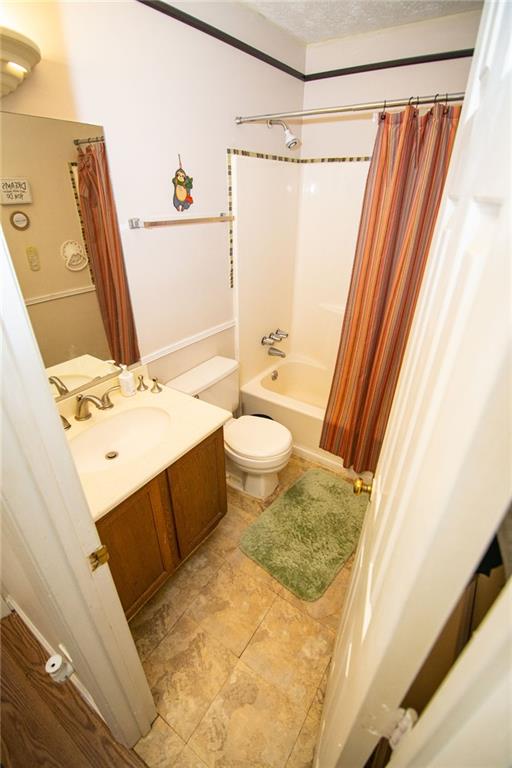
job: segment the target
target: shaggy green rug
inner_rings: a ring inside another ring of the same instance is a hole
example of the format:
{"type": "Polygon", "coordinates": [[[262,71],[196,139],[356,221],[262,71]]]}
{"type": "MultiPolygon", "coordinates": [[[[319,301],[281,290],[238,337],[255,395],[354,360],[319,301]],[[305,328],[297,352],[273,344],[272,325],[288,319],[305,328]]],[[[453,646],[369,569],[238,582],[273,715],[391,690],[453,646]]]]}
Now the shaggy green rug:
{"type": "Polygon", "coordinates": [[[288,589],[303,600],[314,601],[322,595],[353,551],[358,541],[367,504],[367,499],[355,496],[350,485],[344,480],[326,471],[313,469],[308,471],[286,491],[279,496],[244,533],[240,545],[242,551],[261,566],[288,589]]]}

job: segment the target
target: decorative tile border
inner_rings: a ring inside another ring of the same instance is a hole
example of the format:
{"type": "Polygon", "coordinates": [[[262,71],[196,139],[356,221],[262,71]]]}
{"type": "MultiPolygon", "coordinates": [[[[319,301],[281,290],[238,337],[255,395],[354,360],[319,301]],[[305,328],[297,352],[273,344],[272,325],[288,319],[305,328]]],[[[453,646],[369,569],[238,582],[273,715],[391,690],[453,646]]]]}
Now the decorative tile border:
{"type": "MultiPolygon", "coordinates": [[[[313,158],[299,158],[267,154],[232,148],[227,148],[227,161],[228,215],[233,216],[232,181],[232,156],[237,155],[243,157],[248,157],[265,160],[269,160],[299,164],[326,163],[339,163],[370,162],[371,156],[355,156],[335,157],[313,158]]],[[[229,284],[230,288],[234,288],[234,268],[233,245],[233,222],[229,221],[229,284]]]]}

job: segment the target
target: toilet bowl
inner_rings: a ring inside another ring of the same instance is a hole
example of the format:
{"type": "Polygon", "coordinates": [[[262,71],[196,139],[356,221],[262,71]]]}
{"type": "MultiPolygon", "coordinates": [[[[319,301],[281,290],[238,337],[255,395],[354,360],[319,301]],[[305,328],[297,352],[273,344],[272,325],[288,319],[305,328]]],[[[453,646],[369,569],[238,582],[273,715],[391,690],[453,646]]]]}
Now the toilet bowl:
{"type": "MultiPolygon", "coordinates": [[[[278,486],[278,474],[287,464],[292,452],[292,435],[286,427],[271,419],[246,415],[231,419],[224,427],[224,445],[225,449],[227,484],[259,499],[267,498],[278,486]]],[[[217,355],[165,384],[170,387],[186,393],[234,413],[238,409],[239,399],[239,378],[237,361],[217,355]]]]}
{"type": "Polygon", "coordinates": [[[224,428],[224,441],[228,482],[232,485],[257,498],[264,499],[274,491],[278,484],[278,473],[288,464],[292,451],[292,436],[288,429],[274,421],[259,417],[246,415],[228,422],[224,428]]]}

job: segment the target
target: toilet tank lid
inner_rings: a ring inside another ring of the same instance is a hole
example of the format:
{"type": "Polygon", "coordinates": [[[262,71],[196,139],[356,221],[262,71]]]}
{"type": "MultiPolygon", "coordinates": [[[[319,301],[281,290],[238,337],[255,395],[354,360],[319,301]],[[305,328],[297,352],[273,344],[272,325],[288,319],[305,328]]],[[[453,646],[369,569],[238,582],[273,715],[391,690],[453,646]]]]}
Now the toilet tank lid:
{"type": "Polygon", "coordinates": [[[191,395],[195,395],[215,384],[238,369],[239,365],[238,361],[233,359],[220,356],[216,356],[187,371],[181,375],[166,382],[166,385],[172,388],[191,395]]]}

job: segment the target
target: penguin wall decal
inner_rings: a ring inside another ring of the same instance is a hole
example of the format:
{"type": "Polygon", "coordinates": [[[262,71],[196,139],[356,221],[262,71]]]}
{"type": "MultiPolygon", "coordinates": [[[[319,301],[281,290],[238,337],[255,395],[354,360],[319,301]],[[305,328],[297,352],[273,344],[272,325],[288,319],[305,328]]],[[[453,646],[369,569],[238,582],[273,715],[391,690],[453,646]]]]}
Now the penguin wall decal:
{"type": "Polygon", "coordinates": [[[178,156],[179,166],[172,180],[174,187],[173,203],[175,208],[180,212],[186,210],[192,205],[194,201],[190,193],[193,186],[193,181],[192,177],[188,176],[182,166],[180,154],[178,156]]]}

